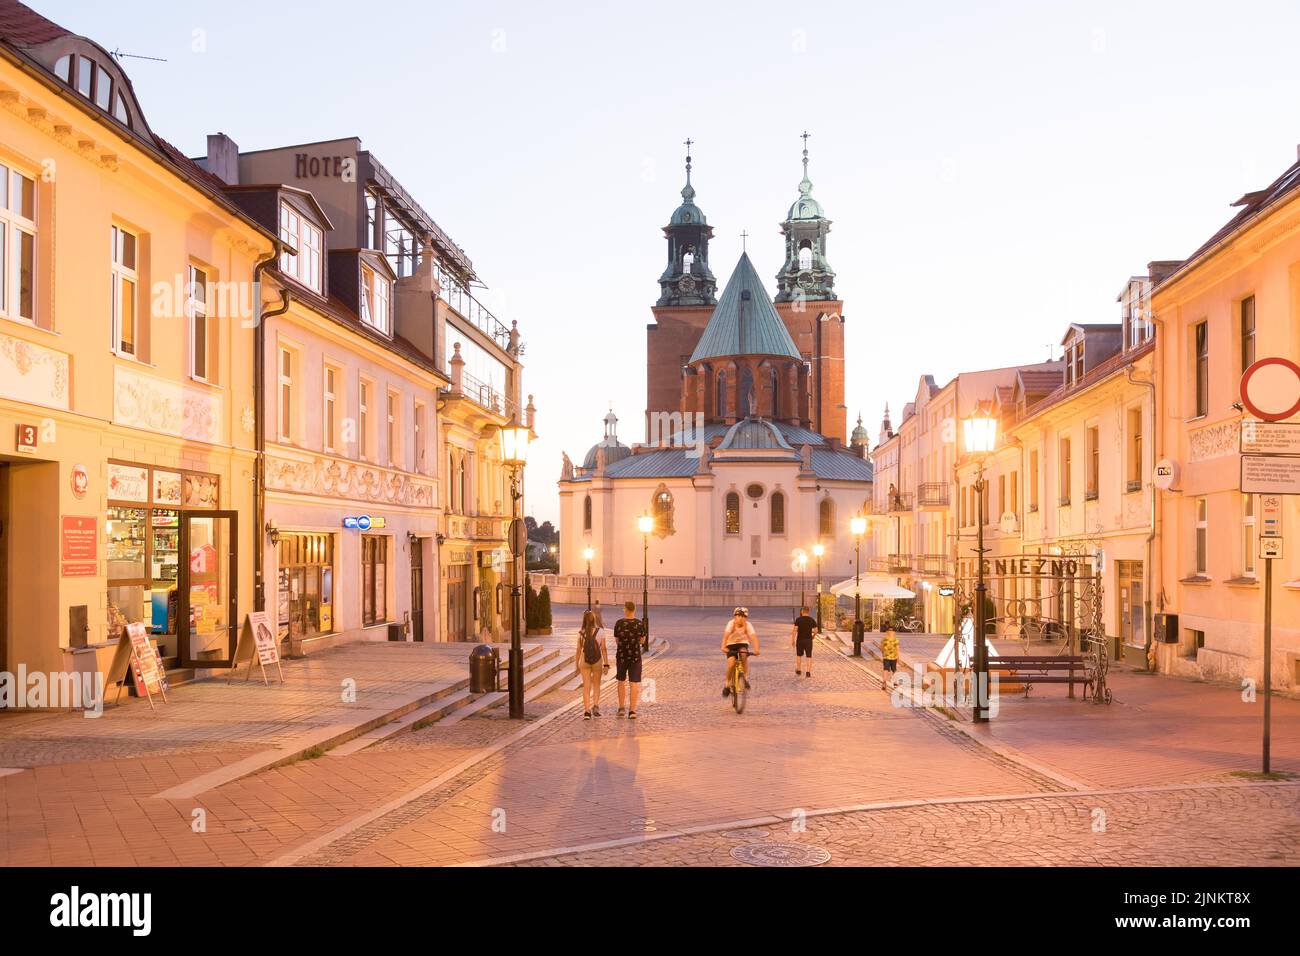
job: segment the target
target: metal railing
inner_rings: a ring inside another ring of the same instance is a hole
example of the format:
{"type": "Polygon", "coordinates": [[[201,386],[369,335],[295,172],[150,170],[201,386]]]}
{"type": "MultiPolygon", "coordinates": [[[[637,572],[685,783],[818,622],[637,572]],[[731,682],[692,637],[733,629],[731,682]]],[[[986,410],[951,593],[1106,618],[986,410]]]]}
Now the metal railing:
{"type": "Polygon", "coordinates": [[[925,554],[916,556],[916,568],[921,574],[929,576],[944,576],[947,572],[948,556],[943,554],[925,554]]]}
{"type": "Polygon", "coordinates": [[[886,495],[886,506],[889,513],[909,512],[913,510],[913,492],[896,492],[892,495],[886,495]]]}
{"type": "Polygon", "coordinates": [[[949,484],[945,482],[924,482],[919,485],[917,493],[917,504],[922,507],[947,507],[949,503],[949,484]]]}
{"type": "Polygon", "coordinates": [[[435,263],[434,268],[434,275],[439,284],[439,296],[455,311],[485,334],[494,339],[503,350],[509,350],[510,330],[471,294],[458,279],[448,273],[435,263]]]}
{"type": "Polygon", "coordinates": [[[483,382],[466,372],[462,372],[462,393],[484,409],[512,420],[519,412],[518,405],[491,385],[483,382]]]}
{"type": "Polygon", "coordinates": [[[888,555],[887,562],[887,568],[892,572],[900,573],[912,571],[913,555],[909,554],[896,553],[888,555]]]}

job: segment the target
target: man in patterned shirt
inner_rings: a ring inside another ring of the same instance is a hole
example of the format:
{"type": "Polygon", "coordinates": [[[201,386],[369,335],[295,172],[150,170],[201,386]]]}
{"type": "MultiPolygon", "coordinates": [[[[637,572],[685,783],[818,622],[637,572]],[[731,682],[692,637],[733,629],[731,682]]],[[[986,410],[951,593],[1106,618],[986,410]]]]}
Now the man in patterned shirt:
{"type": "Polygon", "coordinates": [[[624,604],[624,617],[615,624],[614,633],[616,644],[616,675],[619,706],[616,717],[623,717],[625,713],[625,683],[630,682],[630,704],[625,715],[630,719],[636,719],[642,673],[642,644],[645,634],[643,623],[635,617],[636,607],[634,602],[629,601],[624,604]]]}
{"type": "Polygon", "coordinates": [[[892,683],[896,674],[899,655],[899,642],[895,633],[891,630],[886,632],[881,639],[881,646],[883,689],[888,693],[891,689],[892,683]]]}

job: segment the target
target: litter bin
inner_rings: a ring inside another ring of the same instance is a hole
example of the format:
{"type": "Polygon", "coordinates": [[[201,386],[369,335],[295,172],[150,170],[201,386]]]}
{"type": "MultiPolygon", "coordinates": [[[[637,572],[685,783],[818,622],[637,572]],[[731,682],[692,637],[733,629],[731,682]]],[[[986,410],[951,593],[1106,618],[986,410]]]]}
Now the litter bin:
{"type": "Polygon", "coordinates": [[[483,644],[474,648],[469,657],[470,693],[485,693],[497,691],[500,662],[499,650],[489,645],[483,644]]]}
{"type": "Polygon", "coordinates": [[[852,631],[853,651],[853,656],[858,657],[862,656],[861,648],[864,641],[864,634],[865,626],[863,621],[859,620],[854,622],[852,631]]]}

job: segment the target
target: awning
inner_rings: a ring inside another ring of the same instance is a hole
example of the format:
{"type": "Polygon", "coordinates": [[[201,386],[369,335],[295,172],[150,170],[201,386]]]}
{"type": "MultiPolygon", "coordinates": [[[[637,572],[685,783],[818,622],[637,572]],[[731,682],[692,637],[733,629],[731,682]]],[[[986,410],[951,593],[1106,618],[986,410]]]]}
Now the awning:
{"type": "Polygon", "coordinates": [[[853,577],[832,586],[830,592],[836,596],[851,597],[856,593],[865,598],[881,598],[900,599],[915,598],[914,592],[901,587],[891,578],[879,575],[865,575],[857,582],[853,577]]]}

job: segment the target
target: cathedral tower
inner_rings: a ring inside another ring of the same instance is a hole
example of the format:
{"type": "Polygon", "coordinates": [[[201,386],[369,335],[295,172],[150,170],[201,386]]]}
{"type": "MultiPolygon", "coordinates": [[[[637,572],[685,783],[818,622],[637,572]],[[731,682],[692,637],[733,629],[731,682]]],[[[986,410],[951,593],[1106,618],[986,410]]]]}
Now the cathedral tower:
{"type": "Polygon", "coordinates": [[[804,132],[803,176],[798,188],[799,193],[780,228],[785,240],[785,262],[777,277],[776,308],[808,367],[810,395],[810,427],[825,436],[844,442],[847,430],[847,410],[845,404],[844,321],[841,304],[834,291],[835,274],[827,261],[826,246],[831,224],[818,200],[813,197],[808,171],[809,156],[807,142],[810,134],[804,132]]]}

